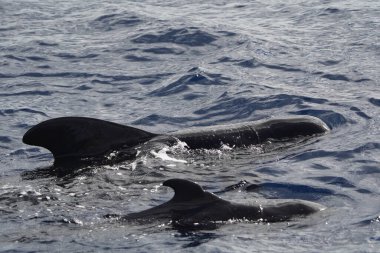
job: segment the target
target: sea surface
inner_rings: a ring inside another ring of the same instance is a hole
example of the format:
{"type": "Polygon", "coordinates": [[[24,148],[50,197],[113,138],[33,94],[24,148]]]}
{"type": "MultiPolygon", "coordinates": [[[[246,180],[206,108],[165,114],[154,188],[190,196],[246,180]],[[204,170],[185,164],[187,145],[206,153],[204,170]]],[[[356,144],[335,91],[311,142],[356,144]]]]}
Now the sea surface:
{"type": "Polygon", "coordinates": [[[240,1],[168,1],[74,0],[64,1],[42,0],[0,0],[0,252],[311,252],[380,252],[380,4],[379,0],[357,1],[352,0],[240,1]],[[98,118],[132,126],[156,133],[165,133],[190,127],[227,124],[296,115],[311,115],[321,119],[332,129],[328,134],[303,141],[278,146],[272,143],[244,148],[189,151],[179,146],[149,152],[133,161],[126,161],[116,165],[92,167],[77,173],[61,176],[51,174],[45,169],[53,163],[53,157],[47,150],[22,144],[22,136],[31,127],[44,120],[65,116],[82,116],[98,118]],[[170,199],[174,192],[160,184],[169,178],[182,178],[194,181],[226,200],[247,204],[274,202],[286,199],[301,199],[315,202],[328,207],[322,212],[288,222],[268,223],[230,221],[214,229],[179,230],[167,223],[127,224],[102,218],[108,213],[127,214],[156,206],[170,199]]]}

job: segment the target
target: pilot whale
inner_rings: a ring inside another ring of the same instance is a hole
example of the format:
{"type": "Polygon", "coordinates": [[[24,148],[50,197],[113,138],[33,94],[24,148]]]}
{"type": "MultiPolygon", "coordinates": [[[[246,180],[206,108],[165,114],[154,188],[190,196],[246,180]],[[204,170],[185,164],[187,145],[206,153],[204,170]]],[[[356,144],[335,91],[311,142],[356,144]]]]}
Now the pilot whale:
{"type": "Polygon", "coordinates": [[[155,220],[167,220],[176,226],[206,226],[220,222],[231,220],[238,220],[264,222],[277,222],[288,221],[296,217],[310,215],[326,208],[319,204],[307,201],[295,200],[290,200],[277,204],[265,206],[257,205],[247,205],[235,203],[224,200],[209,192],[203,190],[201,186],[193,182],[183,179],[169,179],[163,183],[163,185],[172,188],[175,193],[171,200],[158,206],[140,212],[128,214],[124,216],[107,215],[108,218],[112,217],[125,222],[135,222],[142,223],[151,222],[155,220]]]}
{"type": "Polygon", "coordinates": [[[137,153],[136,147],[147,144],[160,143],[172,144],[179,140],[185,142],[190,149],[219,149],[223,144],[237,147],[260,144],[272,139],[277,140],[286,140],[292,138],[312,136],[330,131],[328,126],[318,118],[310,116],[288,118],[273,119],[235,124],[193,128],[166,134],[156,134],[132,127],[98,119],[83,117],[64,117],[51,119],[40,123],[28,130],[23,137],[23,143],[47,148],[53,155],[56,164],[63,164],[69,162],[81,162],[112,163],[135,158],[137,153]],[[114,159],[109,159],[112,152],[114,159]]]}

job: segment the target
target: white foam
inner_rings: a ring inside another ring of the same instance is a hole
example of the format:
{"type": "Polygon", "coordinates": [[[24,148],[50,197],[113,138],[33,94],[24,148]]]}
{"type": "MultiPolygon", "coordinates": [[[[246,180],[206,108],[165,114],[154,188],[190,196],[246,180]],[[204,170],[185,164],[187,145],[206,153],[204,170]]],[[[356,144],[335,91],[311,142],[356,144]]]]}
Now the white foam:
{"type": "Polygon", "coordinates": [[[174,158],[169,156],[166,152],[170,150],[169,149],[168,147],[165,147],[163,148],[157,152],[153,150],[150,153],[157,158],[159,158],[164,161],[169,161],[181,163],[187,163],[187,161],[179,159],[174,158]]]}

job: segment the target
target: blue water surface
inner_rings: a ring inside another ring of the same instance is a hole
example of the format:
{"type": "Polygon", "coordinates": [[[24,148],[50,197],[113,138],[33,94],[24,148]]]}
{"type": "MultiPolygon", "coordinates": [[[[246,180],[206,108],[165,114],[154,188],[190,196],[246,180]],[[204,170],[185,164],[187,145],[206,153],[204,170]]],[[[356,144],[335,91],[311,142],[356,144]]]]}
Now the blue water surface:
{"type": "Polygon", "coordinates": [[[5,252],[169,252],[379,252],[380,246],[380,70],[380,2],[376,0],[360,1],[315,1],[311,0],[283,1],[135,1],[106,1],[0,0],[0,251],[5,252]],[[297,115],[311,115],[322,119],[332,129],[327,135],[281,147],[272,144],[231,150],[187,151],[177,147],[166,152],[173,160],[166,160],[152,152],[137,159],[112,166],[91,167],[74,175],[60,177],[51,175],[45,168],[53,163],[53,158],[47,150],[22,144],[22,136],[33,125],[50,118],[73,115],[99,118],[161,133],[198,126],[223,124],[297,115]],[[325,205],[327,209],[312,216],[281,223],[230,222],[213,230],[179,231],[167,224],[125,224],[104,219],[104,215],[110,213],[125,214],[155,206],[169,200],[173,193],[160,184],[170,178],[183,178],[195,181],[224,199],[247,204],[262,204],[285,199],[302,199],[325,205]]]}

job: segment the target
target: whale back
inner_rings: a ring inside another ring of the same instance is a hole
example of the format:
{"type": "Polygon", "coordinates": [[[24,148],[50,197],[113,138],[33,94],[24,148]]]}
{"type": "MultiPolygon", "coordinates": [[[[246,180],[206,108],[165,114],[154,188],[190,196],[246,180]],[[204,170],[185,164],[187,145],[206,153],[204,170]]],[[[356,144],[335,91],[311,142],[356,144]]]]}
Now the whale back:
{"type": "Polygon", "coordinates": [[[261,143],[271,139],[279,140],[284,139],[289,139],[293,138],[310,136],[318,134],[322,134],[329,131],[328,126],[321,120],[315,117],[307,116],[298,117],[279,119],[273,119],[262,122],[258,122],[252,126],[255,130],[258,136],[259,142],[261,143]]]}
{"type": "Polygon", "coordinates": [[[191,149],[203,148],[208,149],[212,148],[217,149],[225,144],[231,147],[239,147],[260,144],[270,140],[284,140],[301,137],[307,137],[328,132],[329,130],[328,126],[321,120],[315,117],[309,116],[301,116],[303,117],[282,118],[251,122],[247,122],[227,125],[196,127],[171,133],[171,135],[186,143],[191,149]]]}
{"type": "Polygon", "coordinates": [[[317,118],[309,116],[298,117],[279,119],[273,119],[255,122],[248,122],[229,125],[224,125],[205,127],[200,127],[174,132],[167,135],[159,135],[132,127],[92,118],[80,117],[65,117],[48,120],[38,124],[27,131],[23,138],[23,142],[27,144],[43,147],[51,151],[55,159],[55,165],[67,162],[79,161],[109,163],[117,162],[123,160],[133,159],[136,155],[136,151],[135,146],[139,145],[153,139],[157,142],[164,141],[162,142],[178,139],[186,143],[190,149],[217,149],[221,147],[225,144],[231,147],[240,147],[264,143],[270,139],[281,140],[300,137],[306,137],[327,132],[329,129],[324,122],[317,118]],[[114,151],[119,151],[116,158],[112,158],[112,162],[103,156],[114,151]]]}
{"type": "Polygon", "coordinates": [[[243,220],[273,222],[280,222],[289,220],[297,216],[304,216],[309,215],[323,209],[322,206],[315,203],[296,200],[289,200],[286,202],[268,206],[248,205],[230,202],[222,199],[211,193],[203,190],[201,186],[191,181],[183,179],[169,179],[162,184],[174,190],[174,196],[169,201],[155,207],[136,213],[131,213],[120,218],[125,221],[132,221],[149,222],[153,220],[168,219],[172,221],[173,225],[189,227],[196,225],[202,224],[206,226],[215,224],[215,222],[233,220],[243,220]]]}

